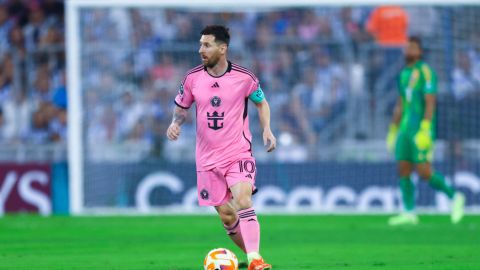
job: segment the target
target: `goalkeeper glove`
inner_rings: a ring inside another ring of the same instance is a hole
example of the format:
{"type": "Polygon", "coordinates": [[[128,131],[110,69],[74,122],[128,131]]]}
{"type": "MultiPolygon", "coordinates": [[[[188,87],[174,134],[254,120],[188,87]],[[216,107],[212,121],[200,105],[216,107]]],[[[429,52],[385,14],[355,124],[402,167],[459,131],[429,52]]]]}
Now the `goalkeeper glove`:
{"type": "Polygon", "coordinates": [[[422,120],[419,131],[415,134],[414,141],[417,148],[421,150],[425,150],[429,148],[431,146],[432,142],[431,125],[431,121],[427,120],[422,120]]]}
{"type": "Polygon", "coordinates": [[[387,149],[389,152],[393,152],[395,147],[396,142],[398,133],[398,125],[393,123],[391,124],[390,125],[389,130],[388,132],[386,142],[387,140],[387,149]]]}

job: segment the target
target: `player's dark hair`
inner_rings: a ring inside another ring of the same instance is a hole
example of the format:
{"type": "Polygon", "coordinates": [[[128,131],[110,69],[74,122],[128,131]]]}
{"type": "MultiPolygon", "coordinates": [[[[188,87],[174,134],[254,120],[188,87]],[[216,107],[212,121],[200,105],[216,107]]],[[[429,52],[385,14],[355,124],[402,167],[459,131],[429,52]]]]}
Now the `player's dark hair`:
{"type": "Polygon", "coordinates": [[[215,37],[215,41],[218,43],[225,43],[228,47],[230,40],[229,28],[221,25],[208,25],[201,31],[201,35],[212,35],[215,37]]]}
{"type": "Polygon", "coordinates": [[[423,50],[422,41],[420,37],[416,36],[410,36],[408,40],[410,42],[416,43],[418,47],[419,47],[422,52],[423,50]]]}

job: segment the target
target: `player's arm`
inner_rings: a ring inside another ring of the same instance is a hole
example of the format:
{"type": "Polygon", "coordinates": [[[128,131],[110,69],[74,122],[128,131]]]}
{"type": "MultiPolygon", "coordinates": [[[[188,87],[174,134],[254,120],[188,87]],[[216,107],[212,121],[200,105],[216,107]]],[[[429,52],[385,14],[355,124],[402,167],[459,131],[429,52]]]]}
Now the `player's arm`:
{"type": "Polygon", "coordinates": [[[256,104],[258,111],[260,123],[263,130],[263,137],[264,145],[267,146],[268,144],[267,152],[269,152],[273,151],[276,147],[276,139],[271,130],[270,125],[270,110],[268,102],[267,102],[265,98],[262,102],[256,104]]]}
{"type": "Polygon", "coordinates": [[[437,84],[437,80],[436,75],[432,69],[426,64],[422,66],[421,71],[425,81],[424,95],[425,101],[425,109],[424,116],[423,120],[425,121],[432,122],[433,116],[435,110],[436,102],[437,84]]]}
{"type": "Polygon", "coordinates": [[[187,109],[176,106],[173,112],[173,116],[172,121],[168,129],[167,130],[167,135],[168,139],[173,140],[177,140],[180,135],[181,129],[181,125],[185,122],[187,115],[187,109]]]}
{"type": "Polygon", "coordinates": [[[258,84],[258,88],[249,95],[249,99],[254,102],[257,108],[260,122],[261,126],[263,130],[263,137],[264,145],[267,146],[267,151],[269,152],[273,151],[276,147],[276,139],[271,130],[270,125],[270,108],[268,103],[265,98],[263,91],[258,84]]]}
{"type": "Polygon", "coordinates": [[[425,109],[423,121],[432,121],[434,112],[435,111],[436,101],[436,96],[433,94],[426,94],[424,95],[425,99],[425,109]]]}
{"type": "Polygon", "coordinates": [[[420,69],[425,80],[424,97],[425,105],[425,109],[423,118],[420,124],[420,127],[414,139],[416,144],[419,149],[426,149],[431,146],[432,142],[432,120],[436,105],[436,97],[435,95],[437,91],[436,79],[436,75],[429,66],[425,65],[420,69]]]}
{"type": "Polygon", "coordinates": [[[396,141],[400,122],[402,117],[403,111],[402,101],[401,97],[398,97],[394,110],[391,125],[390,123],[389,130],[387,136],[387,149],[391,152],[392,152],[395,146],[396,141]]]}
{"type": "Polygon", "coordinates": [[[403,111],[402,105],[402,101],[401,97],[398,97],[396,104],[394,108],[394,110],[391,124],[395,125],[398,127],[400,123],[402,117],[403,111]]]}
{"type": "Polygon", "coordinates": [[[173,113],[172,121],[170,125],[167,130],[167,138],[170,140],[176,140],[179,138],[181,130],[181,126],[186,120],[187,115],[187,111],[194,101],[194,99],[191,90],[191,82],[187,76],[184,81],[180,86],[179,92],[175,98],[175,107],[173,113]]]}

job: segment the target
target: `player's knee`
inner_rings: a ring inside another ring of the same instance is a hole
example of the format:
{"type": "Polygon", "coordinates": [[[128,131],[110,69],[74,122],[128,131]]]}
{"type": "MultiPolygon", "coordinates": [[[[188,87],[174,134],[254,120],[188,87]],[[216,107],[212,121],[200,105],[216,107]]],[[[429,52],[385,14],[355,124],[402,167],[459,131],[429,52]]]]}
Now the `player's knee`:
{"type": "Polygon", "coordinates": [[[426,170],[422,171],[418,171],[418,174],[421,179],[426,181],[430,180],[430,179],[432,176],[432,174],[430,170],[426,170]]]}
{"type": "Polygon", "coordinates": [[[244,196],[235,200],[236,204],[238,209],[236,210],[241,210],[249,208],[251,208],[253,204],[250,196],[244,196]]]}
{"type": "Polygon", "coordinates": [[[236,221],[237,220],[236,213],[232,212],[220,212],[219,215],[221,220],[224,225],[229,226],[233,225],[236,221]]]}

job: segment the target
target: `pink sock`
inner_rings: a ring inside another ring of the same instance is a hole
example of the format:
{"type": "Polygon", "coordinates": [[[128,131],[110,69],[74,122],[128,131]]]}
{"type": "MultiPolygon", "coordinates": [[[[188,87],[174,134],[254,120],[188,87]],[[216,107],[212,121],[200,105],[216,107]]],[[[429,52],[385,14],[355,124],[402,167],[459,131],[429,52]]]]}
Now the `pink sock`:
{"type": "Polygon", "coordinates": [[[238,215],[240,220],[240,228],[245,247],[247,253],[254,252],[259,252],[260,236],[260,227],[257,218],[256,214],[253,208],[250,208],[238,211],[238,215]]]}
{"type": "Polygon", "coordinates": [[[240,223],[240,219],[236,219],[238,220],[233,224],[234,225],[228,226],[224,224],[223,223],[225,230],[226,230],[228,235],[234,235],[240,233],[241,233],[239,223],[240,223]]]}

